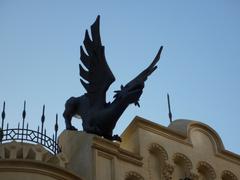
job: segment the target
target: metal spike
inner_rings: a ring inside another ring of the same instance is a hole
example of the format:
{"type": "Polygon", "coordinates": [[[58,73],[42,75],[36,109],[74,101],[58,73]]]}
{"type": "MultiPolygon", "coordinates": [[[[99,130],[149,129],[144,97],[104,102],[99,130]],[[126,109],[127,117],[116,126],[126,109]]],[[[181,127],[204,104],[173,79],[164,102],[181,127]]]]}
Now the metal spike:
{"type": "Polygon", "coordinates": [[[27,122],[26,132],[25,137],[27,141],[28,138],[28,134],[29,124],[27,122]]]}
{"type": "Polygon", "coordinates": [[[55,132],[59,131],[58,130],[58,114],[56,114],[56,119],[55,128],[55,132]]]}
{"type": "Polygon", "coordinates": [[[37,132],[37,144],[39,141],[38,142],[39,139],[39,133],[40,127],[38,125],[37,132]]]}
{"type": "Polygon", "coordinates": [[[46,142],[46,128],[44,131],[44,146],[46,142]]]}
{"type": "Polygon", "coordinates": [[[43,136],[43,131],[45,119],[45,105],[43,105],[43,107],[41,119],[41,142],[42,144],[43,136]]]}
{"type": "Polygon", "coordinates": [[[6,114],[5,111],[5,102],[4,100],[2,114],[1,113],[2,120],[2,124],[1,122],[2,126],[1,124],[2,131],[4,127],[4,122],[6,114]]]}
{"type": "Polygon", "coordinates": [[[19,133],[20,127],[20,123],[18,122],[17,134],[17,138],[19,138],[19,133]]]}
{"type": "Polygon", "coordinates": [[[24,129],[25,122],[26,114],[26,101],[24,101],[24,108],[22,114],[23,123],[22,124],[22,129],[24,129]]]}
{"type": "Polygon", "coordinates": [[[41,122],[44,123],[45,119],[45,105],[43,105],[42,115],[41,118],[41,122]]]}
{"type": "Polygon", "coordinates": [[[168,114],[170,122],[171,124],[172,122],[172,114],[171,110],[170,99],[169,94],[167,94],[168,108],[169,113],[168,114]]]}
{"type": "Polygon", "coordinates": [[[56,118],[55,129],[55,140],[54,138],[55,142],[55,150],[56,148],[57,139],[58,125],[58,114],[56,114],[56,118]]]}
{"type": "Polygon", "coordinates": [[[9,123],[7,123],[6,134],[6,141],[8,138],[7,139],[8,135],[9,123]]]}
{"type": "Polygon", "coordinates": [[[22,114],[22,118],[25,119],[26,117],[26,101],[24,101],[24,108],[22,114]]]}

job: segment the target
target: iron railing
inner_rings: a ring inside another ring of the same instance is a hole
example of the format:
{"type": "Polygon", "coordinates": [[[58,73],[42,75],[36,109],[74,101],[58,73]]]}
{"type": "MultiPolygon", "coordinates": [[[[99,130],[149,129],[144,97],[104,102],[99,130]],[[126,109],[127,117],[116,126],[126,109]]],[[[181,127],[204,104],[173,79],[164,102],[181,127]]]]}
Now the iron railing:
{"type": "Polygon", "coordinates": [[[18,127],[16,128],[9,128],[9,124],[7,122],[7,126],[4,130],[4,123],[6,115],[5,110],[5,101],[3,104],[3,110],[1,115],[2,119],[2,125],[0,129],[0,141],[1,143],[5,142],[9,142],[13,140],[23,142],[28,142],[40,144],[52,152],[52,153],[57,154],[61,152],[61,149],[57,142],[58,130],[58,116],[56,113],[56,122],[54,128],[54,133],[52,137],[47,136],[46,131],[46,129],[44,129],[45,115],[45,104],[43,107],[41,119],[41,130],[39,126],[38,125],[37,131],[29,129],[28,124],[28,122],[25,128],[26,108],[26,103],[24,100],[24,106],[22,114],[22,125],[20,128],[20,123],[18,123],[18,127]]]}

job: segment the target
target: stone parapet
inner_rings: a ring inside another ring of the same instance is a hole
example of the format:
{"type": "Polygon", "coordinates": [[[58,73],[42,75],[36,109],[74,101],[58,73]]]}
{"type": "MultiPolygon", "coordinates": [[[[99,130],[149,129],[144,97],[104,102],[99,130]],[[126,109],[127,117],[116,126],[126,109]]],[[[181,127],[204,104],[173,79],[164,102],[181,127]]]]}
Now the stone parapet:
{"type": "Polygon", "coordinates": [[[129,151],[125,150],[121,148],[119,142],[113,142],[92,134],[88,134],[84,132],[73,131],[69,131],[65,130],[59,137],[59,143],[62,149],[62,151],[66,156],[69,161],[66,168],[73,170],[77,174],[84,179],[89,180],[113,180],[111,179],[119,180],[123,180],[127,174],[131,169],[140,171],[143,164],[142,161],[142,157],[129,151]]]}

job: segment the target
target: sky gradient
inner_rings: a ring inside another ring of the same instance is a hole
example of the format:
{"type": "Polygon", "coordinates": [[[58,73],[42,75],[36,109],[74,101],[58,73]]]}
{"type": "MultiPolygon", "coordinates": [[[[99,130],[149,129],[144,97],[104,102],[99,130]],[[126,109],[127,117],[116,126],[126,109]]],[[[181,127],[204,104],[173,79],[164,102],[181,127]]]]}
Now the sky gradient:
{"type": "MultiPolygon", "coordinates": [[[[116,126],[115,133],[121,134],[136,115],[168,127],[167,93],[170,93],[173,119],[190,119],[200,121],[215,129],[222,139],[226,149],[240,154],[240,142],[237,138],[240,134],[239,130],[240,122],[239,116],[240,108],[240,44],[240,13],[239,8],[240,2],[236,0],[213,0],[191,1],[193,0],[175,1],[139,1],[135,0],[129,1],[89,1],[73,0],[69,1],[43,0],[39,1],[27,0],[0,0],[0,81],[1,85],[0,96],[0,103],[6,102],[6,122],[10,123],[11,128],[21,121],[21,114],[24,100],[27,100],[27,121],[32,129],[36,129],[40,122],[42,104],[46,104],[46,125],[49,136],[53,133],[55,114],[59,113],[60,131],[64,130],[65,126],[62,116],[65,101],[72,96],[81,96],[85,91],[79,81],[79,49],[84,37],[84,32],[94,22],[97,15],[101,15],[100,29],[102,42],[105,46],[105,52],[108,63],[116,78],[108,92],[108,101],[112,101],[113,91],[119,89],[121,84],[125,84],[133,78],[146,67],[152,61],[160,46],[164,46],[161,58],[158,64],[158,68],[147,81],[143,94],[140,100],[140,108],[131,105],[122,116],[116,126]]],[[[81,130],[81,121],[74,119],[74,124],[81,130]]]]}

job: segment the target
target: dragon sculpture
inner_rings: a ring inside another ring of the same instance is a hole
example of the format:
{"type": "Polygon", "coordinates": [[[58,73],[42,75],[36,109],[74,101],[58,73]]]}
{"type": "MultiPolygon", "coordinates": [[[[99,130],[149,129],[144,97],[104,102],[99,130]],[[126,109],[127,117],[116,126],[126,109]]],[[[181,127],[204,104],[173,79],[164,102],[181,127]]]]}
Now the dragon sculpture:
{"type": "Polygon", "coordinates": [[[120,90],[115,91],[114,99],[113,102],[106,103],[106,92],[110,86],[115,80],[115,78],[107,63],[104,52],[104,47],[101,42],[99,27],[100,17],[99,15],[91,27],[91,38],[90,38],[88,31],[85,32],[85,37],[83,42],[85,49],[80,45],[80,59],[84,67],[80,63],[79,66],[81,79],[80,80],[86,91],[86,93],[79,97],[72,97],[67,100],[65,106],[65,110],[63,114],[66,125],[66,129],[71,130],[78,130],[71,124],[72,116],[81,117],[82,121],[83,130],[88,133],[92,133],[103,137],[107,139],[121,141],[121,138],[117,135],[113,135],[113,130],[118,120],[126,108],[133,103],[137,106],[139,106],[139,99],[143,91],[144,84],[150,74],[157,69],[156,63],[159,61],[161,52],[164,47],[161,46],[155,58],[149,66],[131,81],[124,86],[122,84],[120,90]]]}

